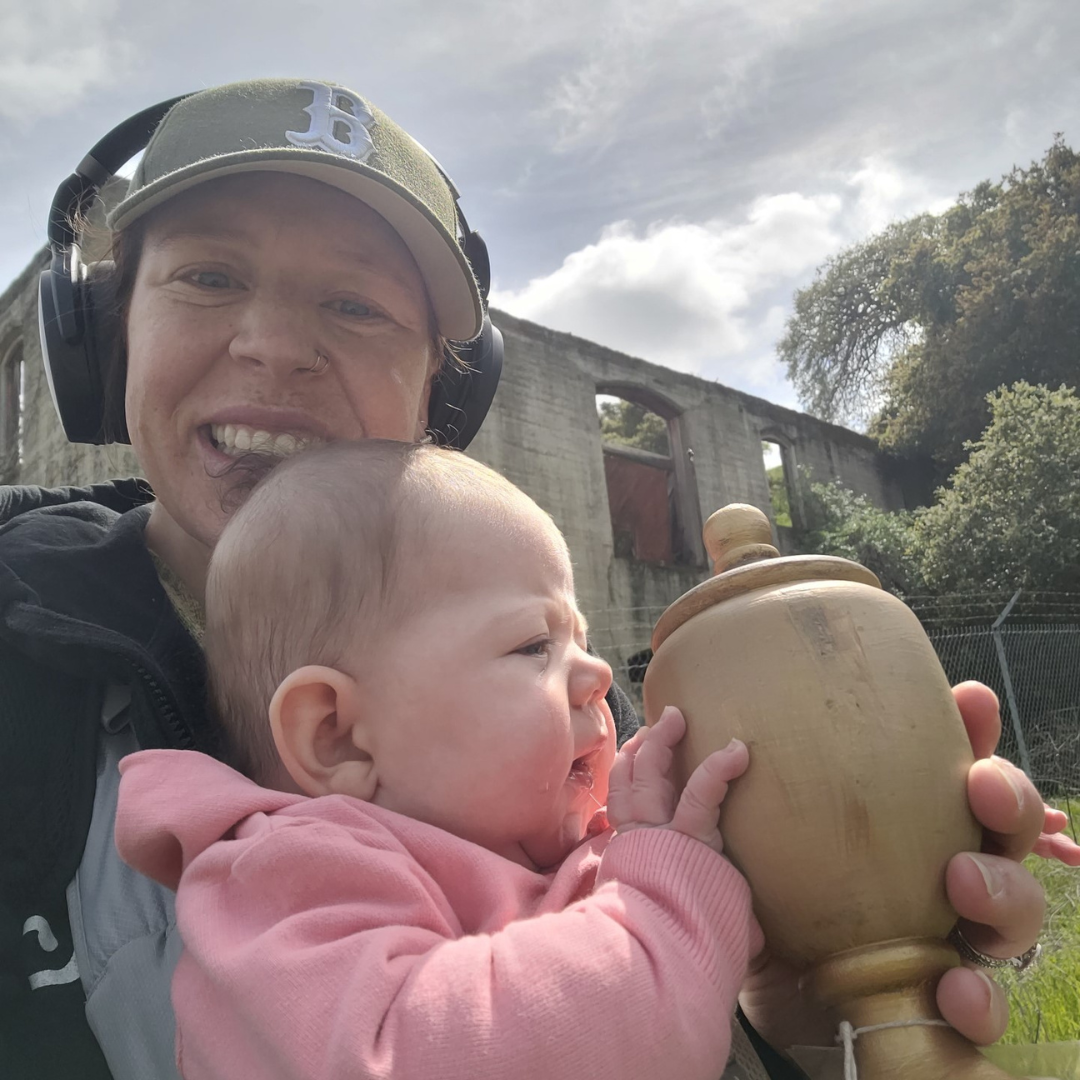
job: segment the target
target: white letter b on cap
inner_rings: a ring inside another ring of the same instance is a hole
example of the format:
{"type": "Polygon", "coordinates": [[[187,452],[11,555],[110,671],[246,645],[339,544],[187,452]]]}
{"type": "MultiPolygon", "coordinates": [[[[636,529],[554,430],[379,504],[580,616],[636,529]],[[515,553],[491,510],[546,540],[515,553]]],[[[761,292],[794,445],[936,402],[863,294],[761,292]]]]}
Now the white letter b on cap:
{"type": "Polygon", "coordinates": [[[313,92],[313,102],[303,110],[312,118],[307,132],[287,131],[284,136],[294,145],[304,148],[317,148],[362,162],[375,150],[367,126],[374,122],[374,118],[360,100],[348,91],[333,88],[325,84],[303,82],[300,86],[313,92]]]}

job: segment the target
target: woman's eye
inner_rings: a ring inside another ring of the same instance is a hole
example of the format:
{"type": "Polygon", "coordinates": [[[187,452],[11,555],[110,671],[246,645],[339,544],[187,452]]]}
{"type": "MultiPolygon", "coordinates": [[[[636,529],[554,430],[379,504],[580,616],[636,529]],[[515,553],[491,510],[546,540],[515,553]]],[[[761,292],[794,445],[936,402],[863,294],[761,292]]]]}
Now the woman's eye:
{"type": "Polygon", "coordinates": [[[354,318],[370,318],[377,315],[377,311],[370,306],[359,301],[340,299],[332,302],[329,306],[343,315],[354,318]]]}
{"type": "Polygon", "coordinates": [[[190,275],[189,280],[200,286],[210,289],[226,289],[232,284],[228,275],[219,271],[209,270],[205,271],[196,271],[190,275]]]}

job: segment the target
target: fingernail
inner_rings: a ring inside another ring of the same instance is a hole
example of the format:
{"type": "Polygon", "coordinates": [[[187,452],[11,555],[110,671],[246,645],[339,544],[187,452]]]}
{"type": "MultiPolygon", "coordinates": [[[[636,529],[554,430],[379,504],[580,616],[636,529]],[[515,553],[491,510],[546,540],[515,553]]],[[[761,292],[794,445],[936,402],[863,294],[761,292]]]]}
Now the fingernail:
{"type": "Polygon", "coordinates": [[[990,976],[981,968],[974,968],[974,972],[982,982],[987,996],[986,1000],[987,1010],[992,1017],[994,1026],[1003,1030],[1007,1023],[1008,1005],[1004,998],[998,991],[1000,989],[990,976]]]}
{"type": "Polygon", "coordinates": [[[1024,803],[1024,789],[1016,773],[1015,768],[1006,763],[995,761],[994,763],[995,767],[1008,783],[1010,787],[1013,791],[1016,799],[1018,809],[1022,810],[1024,803]]]}
{"type": "Polygon", "coordinates": [[[987,994],[987,1003],[991,1002],[993,995],[993,982],[983,969],[975,967],[974,972],[982,981],[987,994]]]}
{"type": "Polygon", "coordinates": [[[966,857],[976,866],[984,880],[989,897],[993,899],[999,896],[1003,890],[1003,886],[996,868],[992,863],[975,854],[967,853],[966,857]]]}
{"type": "Polygon", "coordinates": [[[994,1004],[994,983],[982,968],[974,968],[974,973],[979,977],[983,984],[986,994],[986,1004],[988,1009],[994,1004]]]}

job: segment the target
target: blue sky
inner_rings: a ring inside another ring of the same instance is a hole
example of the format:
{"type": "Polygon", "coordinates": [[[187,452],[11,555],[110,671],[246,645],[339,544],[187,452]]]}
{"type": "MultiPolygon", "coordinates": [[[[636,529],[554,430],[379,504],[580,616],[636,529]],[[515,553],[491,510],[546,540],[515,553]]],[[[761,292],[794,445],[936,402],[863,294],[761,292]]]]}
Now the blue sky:
{"type": "Polygon", "coordinates": [[[194,0],[168,6],[123,0],[54,0],[46,6],[0,2],[0,288],[13,278],[42,243],[51,192],[101,134],[133,111],[180,92],[256,75],[291,75],[341,81],[386,110],[432,151],[457,181],[470,222],[489,240],[497,305],[513,313],[788,405],[798,404],[773,353],[797,288],[808,283],[823,260],[896,218],[947,205],[959,192],[1041,156],[1057,131],[1080,143],[1080,5],[1068,0],[705,0],[405,0],[332,6],[291,0],[194,0]]]}

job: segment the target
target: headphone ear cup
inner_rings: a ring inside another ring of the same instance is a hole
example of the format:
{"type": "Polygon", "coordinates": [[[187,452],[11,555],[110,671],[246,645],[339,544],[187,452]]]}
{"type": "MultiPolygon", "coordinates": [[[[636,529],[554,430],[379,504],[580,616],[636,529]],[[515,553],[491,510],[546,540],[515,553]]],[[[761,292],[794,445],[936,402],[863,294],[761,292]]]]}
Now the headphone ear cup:
{"type": "Polygon", "coordinates": [[[103,372],[101,344],[110,340],[108,325],[103,335],[98,316],[103,314],[106,324],[114,307],[111,263],[97,263],[85,280],[73,282],[63,260],[57,256],[39,278],[39,332],[47,379],[54,406],[69,442],[99,444],[109,441],[104,430],[103,372]]]}
{"type": "Polygon", "coordinates": [[[501,376],[503,361],[503,337],[485,313],[481,334],[473,341],[455,346],[456,360],[447,356],[433,384],[429,400],[428,431],[437,445],[464,450],[475,436],[490,408],[501,376]]]}
{"type": "Polygon", "coordinates": [[[125,412],[126,367],[122,349],[124,335],[117,307],[118,272],[112,260],[101,260],[91,266],[84,287],[84,300],[87,329],[87,346],[91,367],[96,374],[100,397],[101,441],[111,443],[129,443],[125,412]]]}
{"type": "Polygon", "coordinates": [[[85,345],[85,330],[78,285],[72,281],[62,258],[55,254],[51,264],[39,277],[39,333],[46,376],[54,406],[69,442],[96,442],[100,424],[87,417],[93,411],[90,403],[94,397],[85,345]]]}

